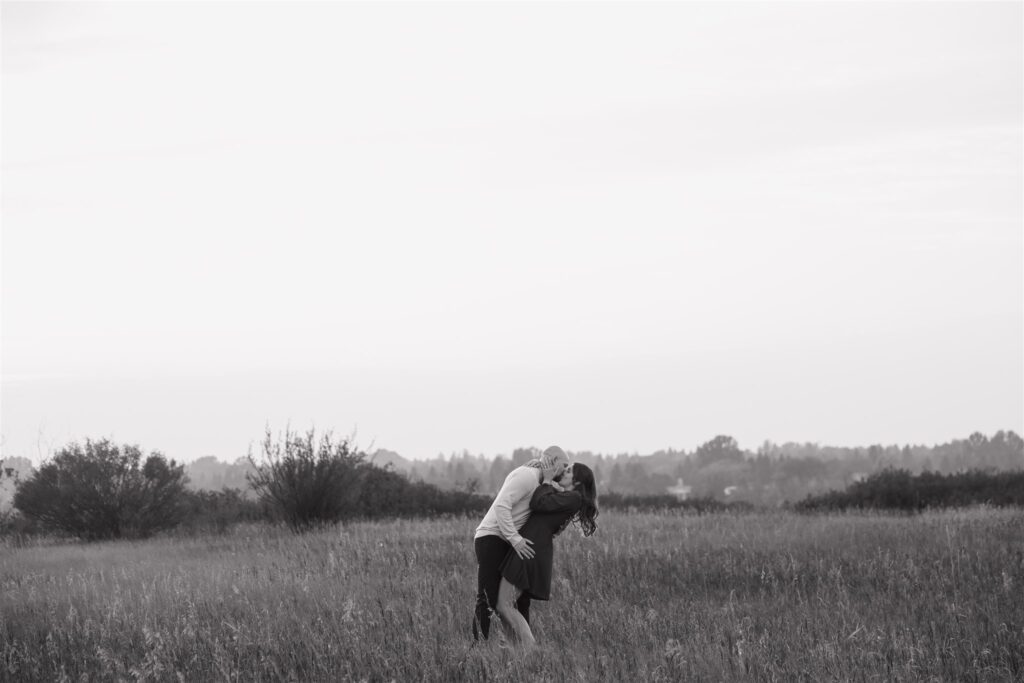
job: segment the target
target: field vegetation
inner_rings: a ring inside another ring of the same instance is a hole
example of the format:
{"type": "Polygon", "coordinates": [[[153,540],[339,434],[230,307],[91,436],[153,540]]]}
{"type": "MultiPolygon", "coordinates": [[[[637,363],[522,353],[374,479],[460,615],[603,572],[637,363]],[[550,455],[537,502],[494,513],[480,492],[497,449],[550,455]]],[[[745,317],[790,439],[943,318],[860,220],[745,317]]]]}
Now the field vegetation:
{"type": "Polygon", "coordinates": [[[1020,681],[1024,674],[1024,510],[973,508],[897,516],[869,512],[807,515],[784,511],[704,514],[603,511],[596,536],[586,539],[570,529],[556,541],[554,600],[536,604],[532,616],[540,650],[526,655],[500,639],[475,645],[469,635],[476,575],[471,543],[475,517],[355,522],[296,535],[282,525],[240,524],[221,534],[166,534],[145,540],[0,546],[0,679],[24,681],[137,680],[598,681],[1020,681]]]}

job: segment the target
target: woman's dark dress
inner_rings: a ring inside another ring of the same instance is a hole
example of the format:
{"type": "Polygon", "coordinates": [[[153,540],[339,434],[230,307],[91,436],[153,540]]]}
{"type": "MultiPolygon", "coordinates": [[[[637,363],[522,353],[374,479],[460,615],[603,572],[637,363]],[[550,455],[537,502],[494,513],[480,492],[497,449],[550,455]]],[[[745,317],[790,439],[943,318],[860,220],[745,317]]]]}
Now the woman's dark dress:
{"type": "Polygon", "coordinates": [[[518,533],[531,541],[535,556],[528,560],[523,560],[513,550],[508,553],[501,567],[504,578],[535,600],[549,600],[553,563],[553,537],[562,527],[582,506],[582,496],[574,491],[558,492],[551,485],[543,484],[535,490],[530,503],[532,514],[518,533]]]}

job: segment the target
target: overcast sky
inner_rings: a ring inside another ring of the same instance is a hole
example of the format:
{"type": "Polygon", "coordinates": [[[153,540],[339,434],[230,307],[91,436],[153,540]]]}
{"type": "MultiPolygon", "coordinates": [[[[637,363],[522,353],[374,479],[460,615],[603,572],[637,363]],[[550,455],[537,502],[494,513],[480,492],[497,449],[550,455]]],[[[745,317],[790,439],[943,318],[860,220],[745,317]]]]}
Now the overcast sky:
{"type": "Polygon", "coordinates": [[[270,428],[325,429],[415,458],[466,450],[491,456],[529,445],[613,453],[692,448],[724,432],[751,450],[766,440],[844,445],[935,443],[1001,429],[1024,430],[1024,45],[1021,3],[336,4],[332,3],[2,3],[2,454],[42,458],[71,440],[107,437],[188,461],[206,454],[233,461],[270,428]]]}

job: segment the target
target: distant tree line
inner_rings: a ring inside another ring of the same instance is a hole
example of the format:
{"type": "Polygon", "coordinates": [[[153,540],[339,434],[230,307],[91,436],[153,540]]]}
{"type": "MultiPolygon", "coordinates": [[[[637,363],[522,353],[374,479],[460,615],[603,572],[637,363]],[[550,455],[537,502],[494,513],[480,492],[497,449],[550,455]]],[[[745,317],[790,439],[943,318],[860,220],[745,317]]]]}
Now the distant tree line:
{"type": "MultiPolygon", "coordinates": [[[[764,443],[755,450],[742,449],[730,435],[717,436],[692,451],[665,449],[648,455],[626,454],[606,455],[584,451],[570,452],[571,457],[593,467],[600,491],[630,496],[664,495],[682,479],[692,498],[711,498],[725,502],[741,501],[760,506],[776,506],[812,495],[839,489],[886,468],[904,469],[912,473],[931,472],[948,474],[972,470],[1012,471],[1024,469],[1024,441],[1012,431],[1000,431],[989,437],[977,432],[966,438],[935,446],[898,445],[845,448],[806,443],[764,443]]],[[[409,460],[394,452],[380,449],[366,456],[366,461],[406,476],[411,480],[451,491],[472,490],[493,496],[510,470],[533,457],[537,449],[519,446],[509,455],[490,457],[463,452],[422,460],[409,460]]],[[[228,464],[208,455],[185,466],[190,488],[216,490],[226,487],[248,490],[247,478],[252,472],[252,464],[245,457],[228,464]]]]}
{"type": "MultiPolygon", "coordinates": [[[[516,448],[510,457],[487,458],[465,454],[416,462],[382,450],[369,455],[330,435],[286,433],[276,439],[268,430],[259,453],[228,465],[207,457],[187,468],[155,451],[146,455],[138,446],[114,444],[106,440],[70,444],[35,471],[26,468],[25,459],[8,459],[0,463],[0,532],[52,531],[87,539],[145,537],[168,529],[223,530],[238,522],[272,521],[284,523],[296,531],[348,520],[483,513],[508,472],[535,456],[535,448],[516,448]],[[191,475],[205,484],[221,481],[220,490],[197,489],[191,475]],[[13,513],[3,503],[13,489],[13,513]]],[[[572,459],[591,465],[597,477],[603,508],[630,510],[678,510],[699,513],[791,504],[802,510],[864,508],[915,509],[977,503],[1020,505],[1024,470],[1024,442],[1016,433],[999,431],[991,439],[979,433],[933,448],[872,446],[865,449],[763,444],[756,452],[743,451],[731,436],[718,436],[689,453],[669,450],[648,455],[599,456],[588,452],[570,453],[572,459]]]]}
{"type": "MultiPolygon", "coordinates": [[[[976,431],[970,437],[935,446],[905,445],[873,445],[865,447],[836,447],[807,443],[764,443],[753,451],[740,448],[734,437],[719,435],[689,452],[669,449],[647,455],[629,454],[606,455],[589,452],[570,452],[570,457],[593,468],[600,491],[629,495],[664,495],[681,480],[693,498],[710,498],[725,502],[745,502],[760,506],[777,506],[812,495],[840,489],[887,468],[903,469],[915,474],[925,472],[950,474],[972,470],[1015,471],[1024,469],[1024,440],[1012,431],[999,431],[990,438],[976,431]]],[[[465,488],[468,481],[483,493],[495,494],[508,471],[533,456],[533,448],[516,448],[510,456],[491,458],[466,452],[411,462],[391,452],[377,452],[412,479],[451,489],[465,488]]]]}
{"type": "Polygon", "coordinates": [[[1013,506],[1024,506],[1024,471],[1009,471],[999,472],[975,470],[951,474],[928,472],[915,475],[903,469],[887,469],[851,485],[842,491],[834,491],[806,498],[793,506],[796,510],[806,512],[839,511],[855,509],[866,510],[895,510],[909,512],[984,504],[998,507],[1013,506]]]}

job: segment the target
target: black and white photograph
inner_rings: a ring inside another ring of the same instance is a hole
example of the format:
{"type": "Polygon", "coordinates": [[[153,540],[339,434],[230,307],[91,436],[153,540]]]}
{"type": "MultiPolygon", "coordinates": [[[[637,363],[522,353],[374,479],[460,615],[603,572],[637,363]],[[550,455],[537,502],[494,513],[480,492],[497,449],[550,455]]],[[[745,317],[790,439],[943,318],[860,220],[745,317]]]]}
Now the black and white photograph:
{"type": "Polygon", "coordinates": [[[1024,672],[1024,0],[109,0],[0,0],[0,682],[546,681],[1016,683],[1024,672]]]}

